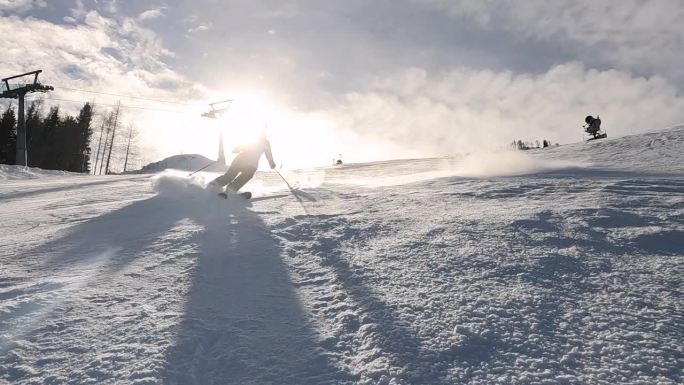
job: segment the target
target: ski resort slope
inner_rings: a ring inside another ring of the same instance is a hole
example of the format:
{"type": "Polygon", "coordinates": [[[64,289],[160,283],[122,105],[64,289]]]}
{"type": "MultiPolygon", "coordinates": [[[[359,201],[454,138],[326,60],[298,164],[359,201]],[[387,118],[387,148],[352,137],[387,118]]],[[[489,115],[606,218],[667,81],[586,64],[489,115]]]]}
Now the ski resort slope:
{"type": "Polygon", "coordinates": [[[275,172],[262,173],[245,187],[254,193],[253,200],[221,199],[201,187],[213,174],[174,172],[117,176],[47,175],[10,166],[0,168],[0,384],[680,384],[684,382],[684,306],[682,294],[684,271],[684,127],[642,135],[521,152],[470,155],[459,158],[392,161],[283,173],[295,188],[295,198],[275,172]]]}

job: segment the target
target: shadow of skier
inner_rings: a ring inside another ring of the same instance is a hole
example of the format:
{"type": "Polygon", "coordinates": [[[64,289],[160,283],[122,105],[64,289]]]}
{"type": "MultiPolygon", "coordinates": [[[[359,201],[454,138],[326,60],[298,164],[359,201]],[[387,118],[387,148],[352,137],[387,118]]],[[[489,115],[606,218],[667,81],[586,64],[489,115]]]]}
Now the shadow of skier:
{"type": "Polygon", "coordinates": [[[164,380],[166,384],[306,384],[343,383],[347,375],[335,368],[319,350],[310,322],[295,292],[287,269],[281,260],[281,247],[278,240],[273,237],[262,220],[243,205],[227,202],[229,210],[221,215],[212,215],[196,218],[205,230],[196,237],[199,255],[177,337],[177,343],[167,350],[164,380]]]}
{"type": "MultiPolygon", "coordinates": [[[[167,384],[240,384],[251,383],[306,384],[342,383],[349,376],[335,367],[317,347],[315,332],[296,294],[287,269],[280,259],[281,247],[261,219],[248,208],[249,202],[198,199],[190,202],[182,197],[154,196],[91,219],[70,228],[60,237],[29,251],[28,255],[45,256],[40,268],[58,277],[68,274],[82,275],[84,282],[99,282],[103,277],[121,284],[121,271],[138,272],[136,264],[148,268],[172,259],[195,258],[194,270],[188,272],[191,283],[185,298],[185,304],[178,304],[183,311],[174,342],[162,337],[152,339],[162,349],[163,369],[156,374],[167,384]],[[178,230],[179,223],[192,223],[192,230],[178,230]]],[[[33,311],[39,318],[50,317],[54,307],[43,305],[33,311]]],[[[104,290],[97,293],[99,301],[118,295],[117,290],[104,290]]],[[[150,333],[160,328],[126,328],[125,333],[150,333]]],[[[76,338],[66,330],[58,333],[66,342],[76,338]]],[[[147,323],[154,324],[161,319],[155,314],[149,314],[147,323]]],[[[75,289],[60,293],[61,297],[78,295],[75,289]]],[[[32,326],[19,334],[32,339],[32,326]]],[[[168,285],[171,280],[165,277],[161,282],[168,285]]],[[[87,310],[87,316],[100,316],[87,310]]],[[[74,378],[82,378],[81,374],[73,372],[74,378]]],[[[100,311],[102,307],[94,307],[91,311],[100,311]]],[[[149,297],[151,303],[159,302],[149,297]]]]}

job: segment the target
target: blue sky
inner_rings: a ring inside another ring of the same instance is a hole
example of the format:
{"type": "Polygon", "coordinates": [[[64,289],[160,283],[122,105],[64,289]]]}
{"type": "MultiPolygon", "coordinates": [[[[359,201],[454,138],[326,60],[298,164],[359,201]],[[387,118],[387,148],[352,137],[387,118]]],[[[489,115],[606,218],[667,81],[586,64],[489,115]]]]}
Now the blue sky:
{"type": "Polygon", "coordinates": [[[442,0],[384,1],[234,1],[0,0],[2,77],[42,67],[44,83],[57,86],[51,97],[66,100],[95,100],[104,108],[122,98],[64,89],[90,90],[184,103],[178,105],[123,98],[127,117],[140,128],[149,159],[181,152],[210,152],[215,137],[208,133],[191,144],[181,138],[186,131],[202,132],[202,121],[196,118],[209,101],[231,98],[245,102],[242,116],[229,123],[252,130],[265,125],[280,142],[280,152],[284,158],[302,150],[295,142],[313,141],[312,164],[320,163],[339,153],[358,161],[408,156],[450,155],[475,146],[504,144],[515,139],[548,139],[560,143],[580,140],[582,119],[588,114],[600,114],[611,137],[684,123],[684,27],[684,4],[679,1],[452,1],[442,0]],[[163,113],[170,108],[184,113],[163,113]]]}

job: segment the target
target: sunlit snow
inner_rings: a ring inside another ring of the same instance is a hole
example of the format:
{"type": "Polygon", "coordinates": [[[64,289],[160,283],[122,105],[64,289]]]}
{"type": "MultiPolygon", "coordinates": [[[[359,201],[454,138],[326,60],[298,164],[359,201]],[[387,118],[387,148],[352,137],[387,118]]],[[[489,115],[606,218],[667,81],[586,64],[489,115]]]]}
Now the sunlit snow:
{"type": "Polygon", "coordinates": [[[86,176],[3,165],[0,173],[0,383],[25,384],[678,384],[684,382],[684,327],[682,289],[684,246],[684,128],[678,127],[641,135],[520,152],[476,153],[457,158],[402,160],[283,172],[298,200],[275,172],[262,172],[244,188],[254,193],[253,200],[221,199],[203,188],[213,173],[187,173],[207,160],[180,157],[148,169],[147,173],[110,176],[86,176]]]}

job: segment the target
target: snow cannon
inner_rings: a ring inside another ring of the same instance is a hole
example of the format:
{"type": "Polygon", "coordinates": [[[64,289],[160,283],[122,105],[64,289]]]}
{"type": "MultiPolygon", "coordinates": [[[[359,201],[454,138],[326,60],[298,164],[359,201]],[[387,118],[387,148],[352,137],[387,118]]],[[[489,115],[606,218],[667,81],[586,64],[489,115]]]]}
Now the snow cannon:
{"type": "Polygon", "coordinates": [[[585,121],[586,125],[583,126],[585,133],[589,134],[591,137],[586,140],[593,140],[605,138],[608,136],[601,128],[601,121],[598,115],[595,119],[592,115],[585,116],[585,121]]]}

